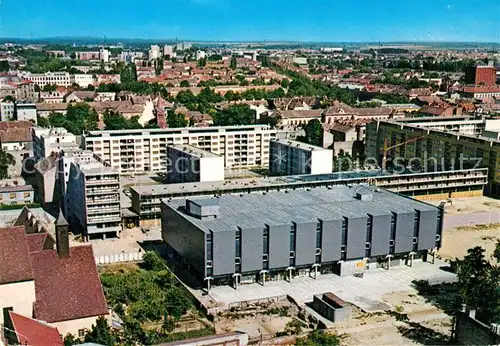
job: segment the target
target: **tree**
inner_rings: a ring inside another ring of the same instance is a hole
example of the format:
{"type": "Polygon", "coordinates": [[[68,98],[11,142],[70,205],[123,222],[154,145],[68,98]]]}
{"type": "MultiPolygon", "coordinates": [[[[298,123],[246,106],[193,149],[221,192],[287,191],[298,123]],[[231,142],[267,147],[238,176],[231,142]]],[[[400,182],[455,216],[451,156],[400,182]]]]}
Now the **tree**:
{"type": "Polygon", "coordinates": [[[298,139],[307,143],[318,146],[322,146],[323,140],[323,128],[320,121],[316,119],[312,119],[314,120],[309,121],[304,128],[305,134],[306,135],[299,138],[298,139]]]}
{"type": "Polygon", "coordinates": [[[296,340],[295,345],[304,346],[311,346],[315,345],[328,346],[336,346],[340,345],[340,340],[338,336],[334,334],[328,334],[322,330],[315,329],[305,338],[296,340]]]}
{"type": "Polygon", "coordinates": [[[478,246],[468,250],[468,254],[463,259],[458,261],[458,269],[457,274],[459,291],[462,303],[469,309],[477,310],[476,317],[486,323],[496,322],[500,320],[500,292],[498,288],[500,284],[500,271],[498,267],[493,267],[486,261],[483,248],[478,246]]]}
{"type": "Polygon", "coordinates": [[[97,125],[99,118],[97,112],[86,103],[76,103],[74,104],[70,104],[67,109],[66,118],[67,121],[64,127],[70,132],[74,134],[79,135],[85,132],[99,129],[97,125]]]}
{"type": "Polygon", "coordinates": [[[286,89],[289,85],[289,80],[285,78],[283,78],[281,82],[281,86],[286,89]]]}
{"type": "Polygon", "coordinates": [[[57,86],[56,85],[48,84],[44,86],[42,90],[45,92],[55,92],[57,90],[57,86]]]}
{"type": "Polygon", "coordinates": [[[9,178],[8,173],[8,167],[14,165],[15,165],[15,161],[14,156],[0,149],[0,179],[5,179],[9,178]]]}
{"type": "Polygon", "coordinates": [[[229,67],[234,70],[237,68],[237,61],[235,56],[232,56],[231,58],[229,67]]]}
{"type": "Polygon", "coordinates": [[[97,320],[95,325],[92,325],[92,329],[85,335],[85,342],[92,343],[109,346],[113,346],[116,342],[116,338],[112,335],[111,330],[105,318],[100,316],[97,320]]]}
{"type": "Polygon", "coordinates": [[[159,58],[155,60],[155,74],[160,76],[163,70],[163,64],[164,62],[162,58],[159,58]]]}
{"type": "Polygon", "coordinates": [[[219,126],[245,125],[252,124],[255,122],[256,114],[255,110],[252,110],[249,105],[245,104],[239,104],[230,106],[226,109],[218,111],[214,116],[214,125],[219,126]]]}
{"type": "Polygon", "coordinates": [[[64,338],[63,341],[65,346],[70,346],[74,345],[81,344],[81,341],[73,335],[68,333],[64,338]]]}
{"type": "Polygon", "coordinates": [[[147,251],[143,257],[143,265],[142,263],[143,268],[147,270],[158,271],[166,270],[167,268],[166,262],[164,260],[157,252],[153,251],[147,251]]]}
{"type": "Polygon", "coordinates": [[[190,87],[190,85],[189,81],[185,80],[183,80],[180,82],[180,86],[183,87],[190,87]]]}
{"type": "Polygon", "coordinates": [[[197,65],[199,67],[205,67],[207,62],[206,58],[202,58],[198,60],[197,65]]]}
{"type": "Polygon", "coordinates": [[[497,240],[495,248],[493,253],[493,257],[496,259],[497,263],[500,263],[500,240],[497,240]]]}
{"type": "Polygon", "coordinates": [[[167,123],[169,128],[177,128],[186,127],[188,124],[188,122],[183,114],[176,114],[173,110],[169,110],[167,116],[167,123]]]}
{"type": "Polygon", "coordinates": [[[10,66],[7,60],[3,60],[1,61],[0,62],[0,72],[8,72],[10,70],[10,66]]]}
{"type": "Polygon", "coordinates": [[[48,119],[39,115],[37,115],[37,125],[40,127],[44,128],[48,128],[50,127],[50,123],[48,119]]]}

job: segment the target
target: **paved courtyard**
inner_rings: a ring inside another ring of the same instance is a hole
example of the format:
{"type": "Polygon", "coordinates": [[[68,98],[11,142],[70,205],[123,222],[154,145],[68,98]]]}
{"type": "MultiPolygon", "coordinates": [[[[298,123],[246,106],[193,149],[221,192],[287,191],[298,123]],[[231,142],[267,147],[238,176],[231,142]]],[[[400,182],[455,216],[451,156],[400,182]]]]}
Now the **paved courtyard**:
{"type": "Polygon", "coordinates": [[[386,294],[395,292],[406,291],[413,289],[412,280],[427,280],[432,284],[456,281],[455,274],[439,269],[446,263],[436,260],[436,264],[416,262],[412,268],[405,266],[394,267],[389,270],[381,269],[376,269],[365,272],[363,279],[352,276],[340,277],[334,274],[318,275],[317,279],[306,277],[295,277],[290,284],[286,281],[272,282],[266,282],[265,287],[257,283],[239,286],[237,290],[228,286],[213,287],[210,291],[210,296],[218,303],[222,305],[243,301],[262,299],[278,296],[289,295],[300,305],[313,300],[313,295],[328,292],[332,292],[344,300],[352,303],[366,311],[377,311],[391,308],[380,300],[386,294]]]}

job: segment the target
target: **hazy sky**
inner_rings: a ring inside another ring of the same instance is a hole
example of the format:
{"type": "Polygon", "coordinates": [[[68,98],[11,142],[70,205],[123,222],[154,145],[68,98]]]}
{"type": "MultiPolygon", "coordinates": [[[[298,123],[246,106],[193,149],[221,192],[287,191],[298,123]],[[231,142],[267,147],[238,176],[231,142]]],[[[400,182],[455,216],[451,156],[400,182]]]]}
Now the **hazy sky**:
{"type": "Polygon", "coordinates": [[[467,41],[500,42],[500,0],[286,0],[113,0],[0,0],[0,37],[36,38],[62,36],[86,36],[116,38],[178,39],[191,40],[286,40],[309,41],[467,41]]]}

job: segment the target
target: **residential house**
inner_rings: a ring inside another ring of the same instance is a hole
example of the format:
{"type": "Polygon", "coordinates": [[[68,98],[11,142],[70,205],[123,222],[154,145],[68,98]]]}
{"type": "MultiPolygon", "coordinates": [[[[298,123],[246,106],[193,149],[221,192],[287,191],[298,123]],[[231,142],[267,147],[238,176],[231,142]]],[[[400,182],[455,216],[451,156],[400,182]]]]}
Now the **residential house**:
{"type": "Polygon", "coordinates": [[[9,329],[4,331],[5,335],[9,335],[12,339],[7,338],[7,341],[11,344],[37,346],[65,346],[57,328],[40,321],[18,314],[12,311],[9,311],[9,321],[6,321],[9,329]]]}
{"type": "Polygon", "coordinates": [[[10,311],[23,316],[43,321],[55,328],[63,335],[70,333],[76,336],[83,337],[85,329],[90,329],[99,317],[109,318],[109,313],[94,258],[92,246],[79,246],[70,248],[69,241],[68,224],[61,212],[56,222],[55,250],[51,245],[55,243],[50,235],[43,228],[37,230],[24,226],[24,220],[18,220],[15,227],[0,228],[0,250],[2,254],[3,263],[0,267],[0,307],[4,313],[0,315],[0,327],[5,326],[4,316],[8,316],[10,311]]]}
{"type": "Polygon", "coordinates": [[[309,110],[285,110],[277,112],[278,116],[278,126],[283,127],[288,127],[288,126],[292,127],[303,126],[307,124],[310,120],[316,119],[321,122],[323,109],[311,109],[309,110]]]}
{"type": "Polygon", "coordinates": [[[64,94],[60,92],[56,91],[48,91],[50,92],[41,91],[39,94],[39,100],[42,102],[51,104],[54,103],[63,103],[64,101],[64,94]]]}
{"type": "Polygon", "coordinates": [[[96,98],[97,94],[96,92],[92,91],[74,91],[65,97],[67,103],[76,102],[88,102],[92,101],[96,98]]]}

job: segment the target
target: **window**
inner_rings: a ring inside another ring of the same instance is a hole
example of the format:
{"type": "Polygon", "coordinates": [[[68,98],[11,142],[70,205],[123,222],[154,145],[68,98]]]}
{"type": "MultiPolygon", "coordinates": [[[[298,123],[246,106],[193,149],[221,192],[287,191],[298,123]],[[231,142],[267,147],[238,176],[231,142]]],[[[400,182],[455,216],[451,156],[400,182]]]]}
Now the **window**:
{"type": "Polygon", "coordinates": [[[235,238],[235,257],[241,257],[241,229],[239,229],[236,231],[235,238]]]}
{"type": "Polygon", "coordinates": [[[31,192],[24,192],[23,196],[25,197],[23,198],[29,198],[31,194],[29,193],[31,192]]]}
{"type": "Polygon", "coordinates": [[[79,329],[78,332],[78,337],[81,338],[85,337],[85,330],[83,329],[79,329]]]}
{"type": "Polygon", "coordinates": [[[16,193],[9,193],[9,198],[12,199],[16,199],[16,193]]]}

